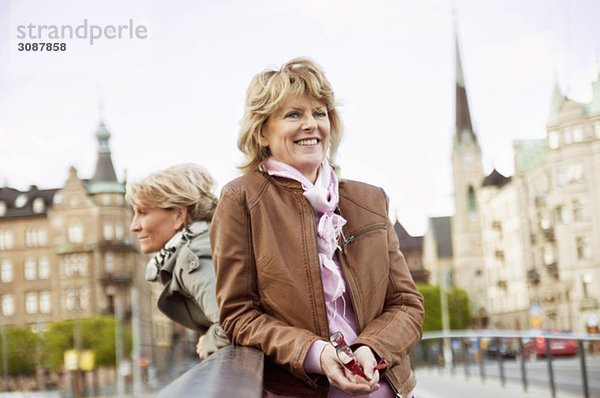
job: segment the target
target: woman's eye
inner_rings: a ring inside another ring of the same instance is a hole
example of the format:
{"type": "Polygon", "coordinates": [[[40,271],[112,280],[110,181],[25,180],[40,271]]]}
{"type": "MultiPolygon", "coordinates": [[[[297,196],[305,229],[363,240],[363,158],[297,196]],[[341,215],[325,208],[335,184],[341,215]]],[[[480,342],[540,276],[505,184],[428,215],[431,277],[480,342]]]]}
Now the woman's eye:
{"type": "Polygon", "coordinates": [[[300,114],[301,113],[293,111],[295,112],[291,112],[287,113],[285,117],[288,118],[292,119],[296,119],[300,117],[300,114]]]}
{"type": "Polygon", "coordinates": [[[324,111],[318,111],[314,113],[314,116],[318,118],[323,118],[327,116],[327,113],[324,111]]]}

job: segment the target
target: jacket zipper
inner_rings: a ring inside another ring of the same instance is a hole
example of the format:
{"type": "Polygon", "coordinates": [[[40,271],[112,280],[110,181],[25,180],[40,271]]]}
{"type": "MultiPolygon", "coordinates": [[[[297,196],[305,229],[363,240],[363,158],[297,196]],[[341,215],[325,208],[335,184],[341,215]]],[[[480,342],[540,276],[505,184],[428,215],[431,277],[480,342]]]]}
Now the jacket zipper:
{"type": "Polygon", "coordinates": [[[403,396],[396,387],[390,380],[387,376],[388,375],[384,374],[383,377],[387,382],[390,387],[394,393],[396,398],[403,398],[403,396]]]}
{"type": "MultiPolygon", "coordinates": [[[[312,206],[309,201],[305,198],[306,202],[304,203],[308,203],[308,207],[309,211],[308,213],[311,218],[312,231],[315,238],[315,242],[316,264],[318,264],[319,276],[321,272],[319,256],[317,228],[315,222],[314,210],[313,210],[312,206]]],[[[324,300],[323,299],[324,306],[323,308],[325,316],[326,324],[325,322],[326,332],[327,337],[330,335],[329,328],[329,324],[327,316],[327,308],[325,300],[324,290],[322,286],[322,281],[321,284],[321,288],[323,292],[323,296],[324,300]]]]}
{"type": "MultiPolygon", "coordinates": [[[[371,232],[382,229],[387,231],[387,225],[382,223],[367,227],[361,230],[358,230],[348,237],[344,236],[343,227],[341,233],[344,245],[340,248],[343,255],[345,255],[344,249],[347,245],[355,240],[362,235],[371,232]]],[[[396,398],[403,398],[402,394],[398,390],[388,377],[384,373],[383,377],[387,382],[390,387],[394,393],[396,398]]],[[[355,316],[358,323],[358,318],[356,309],[354,296],[352,291],[350,288],[348,289],[351,301],[355,316]]],[[[340,268],[345,280],[348,281],[345,269],[342,266],[341,255],[340,258],[340,268]]],[[[341,216],[341,210],[338,205],[337,209],[341,216]]],[[[359,334],[362,329],[359,324],[359,334]]],[[[343,261],[345,262],[345,257],[343,261]]]]}
{"type": "Polygon", "coordinates": [[[361,236],[368,233],[379,230],[386,230],[387,228],[386,224],[383,223],[377,224],[366,227],[355,232],[347,237],[343,235],[343,231],[342,230],[342,235],[344,242],[343,242],[345,247],[346,246],[357,239],[361,236]]]}

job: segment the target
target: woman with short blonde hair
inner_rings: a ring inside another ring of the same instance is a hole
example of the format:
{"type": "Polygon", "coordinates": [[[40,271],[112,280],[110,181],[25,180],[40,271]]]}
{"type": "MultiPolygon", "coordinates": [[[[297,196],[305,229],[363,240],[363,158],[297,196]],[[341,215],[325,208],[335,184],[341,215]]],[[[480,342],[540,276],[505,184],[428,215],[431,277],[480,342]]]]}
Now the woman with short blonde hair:
{"type": "Polygon", "coordinates": [[[261,72],[253,78],[248,89],[238,144],[246,159],[241,168],[245,174],[223,187],[210,231],[221,323],[233,344],[254,347],[265,353],[264,385],[265,397],[343,397],[369,394],[371,398],[412,397],[416,382],[407,353],[420,341],[424,314],[423,300],[412,279],[388,213],[388,198],[382,189],[368,184],[339,178],[333,162],[342,136],[342,130],[331,86],[320,67],[308,59],[293,59],[279,69],[261,72]]]}
{"type": "Polygon", "coordinates": [[[323,71],[316,63],[304,58],[297,58],[288,62],[278,71],[266,70],[253,77],[247,90],[244,113],[241,124],[237,145],[246,158],[244,164],[240,167],[244,173],[259,170],[261,163],[271,155],[269,148],[260,145],[260,133],[268,118],[283,102],[289,95],[306,95],[316,99],[323,103],[327,110],[330,124],[330,138],[328,152],[329,163],[336,169],[335,159],[343,134],[343,126],[336,107],[333,90],[323,71]]]}
{"type": "Polygon", "coordinates": [[[218,309],[215,296],[215,275],[210,253],[208,230],[217,202],[216,198],[212,192],[216,183],[203,167],[193,164],[181,164],[154,173],[136,182],[128,183],[125,200],[133,207],[134,215],[130,229],[138,235],[141,250],[145,253],[156,253],[147,265],[146,278],[150,282],[160,281],[165,287],[157,303],[159,309],[172,320],[201,334],[196,349],[200,359],[204,358],[219,348],[230,343],[218,322],[218,309]]]}

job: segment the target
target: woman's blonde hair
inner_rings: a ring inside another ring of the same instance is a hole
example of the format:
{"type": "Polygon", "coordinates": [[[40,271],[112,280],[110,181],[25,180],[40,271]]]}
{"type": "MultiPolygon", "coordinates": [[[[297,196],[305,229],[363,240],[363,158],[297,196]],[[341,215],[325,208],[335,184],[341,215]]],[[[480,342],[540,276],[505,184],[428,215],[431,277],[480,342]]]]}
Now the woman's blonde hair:
{"type": "Polygon", "coordinates": [[[195,221],[211,221],[218,200],[212,192],[215,186],[215,181],[205,169],[198,165],[189,163],[176,165],[154,173],[136,182],[128,182],[125,196],[128,203],[133,206],[168,208],[186,208],[188,213],[187,226],[195,221]]]}
{"type": "Polygon", "coordinates": [[[322,102],[326,106],[330,124],[330,137],[328,154],[327,158],[331,166],[336,168],[335,159],[342,137],[343,131],[341,120],[335,105],[334,92],[322,69],[314,62],[305,58],[295,58],[283,65],[280,70],[266,70],[253,77],[247,90],[244,115],[242,119],[237,145],[246,158],[240,168],[244,173],[259,170],[263,162],[270,154],[268,148],[261,147],[259,139],[261,131],[268,118],[284,101],[290,95],[307,95],[322,102]]]}

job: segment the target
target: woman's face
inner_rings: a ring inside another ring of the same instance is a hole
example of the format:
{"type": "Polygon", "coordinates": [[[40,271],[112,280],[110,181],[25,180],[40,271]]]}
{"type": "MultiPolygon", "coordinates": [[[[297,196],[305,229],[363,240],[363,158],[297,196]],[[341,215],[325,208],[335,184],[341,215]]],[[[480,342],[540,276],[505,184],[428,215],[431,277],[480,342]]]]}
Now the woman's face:
{"type": "Polygon", "coordinates": [[[311,181],[315,183],[320,163],[325,159],[330,137],[330,122],[325,104],[320,101],[308,96],[290,95],[275,112],[270,115],[261,133],[261,145],[268,148],[274,158],[295,168],[311,181]]]}
{"type": "Polygon", "coordinates": [[[147,254],[159,251],[184,225],[183,220],[184,210],[177,208],[166,209],[155,207],[134,206],[134,216],[130,226],[131,231],[137,234],[142,252],[147,254]]]}

